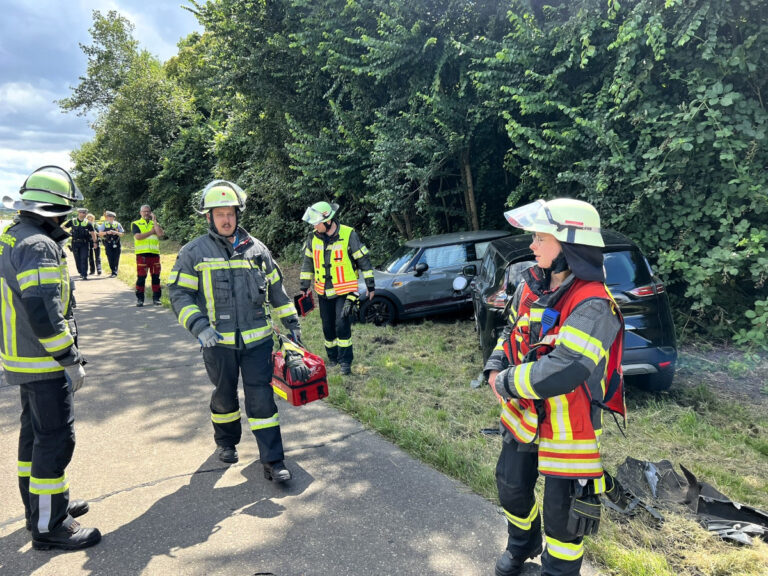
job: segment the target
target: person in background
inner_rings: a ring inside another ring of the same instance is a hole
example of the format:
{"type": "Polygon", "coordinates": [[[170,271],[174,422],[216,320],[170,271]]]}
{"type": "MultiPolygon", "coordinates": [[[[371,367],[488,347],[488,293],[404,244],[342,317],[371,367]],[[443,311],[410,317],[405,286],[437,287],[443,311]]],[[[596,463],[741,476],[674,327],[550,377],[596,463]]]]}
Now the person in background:
{"type": "Polygon", "coordinates": [[[0,315],[0,353],[5,379],[8,384],[18,386],[21,400],[21,425],[18,447],[18,483],[26,517],[26,529],[31,531],[33,549],[79,550],[96,544],[102,539],[98,529],[82,527],[75,519],[89,511],[88,502],[70,500],[66,468],[71,460],[75,445],[74,414],[74,392],[81,388],[85,380],[84,359],[77,346],[73,309],[72,289],[63,247],[69,235],[60,227],[76,202],[84,200],[69,173],[57,166],[44,166],[33,172],[20,188],[20,200],[3,197],[4,207],[20,211],[14,222],[0,237],[0,315]]]}
{"type": "Polygon", "coordinates": [[[533,233],[530,247],[537,264],[526,270],[511,303],[509,321],[483,371],[502,405],[501,424],[503,443],[496,470],[499,499],[508,522],[508,546],[495,565],[495,576],[519,576],[526,560],[541,554],[542,576],[578,576],[582,562],[584,536],[598,532],[601,504],[598,495],[616,490],[611,476],[603,469],[600,452],[603,408],[625,414],[621,373],[621,348],[623,340],[623,321],[618,308],[605,285],[600,218],[594,207],[584,201],[562,198],[545,202],[541,200],[504,213],[511,225],[533,233]],[[544,476],[543,508],[540,512],[534,492],[538,476],[544,476]],[[546,549],[542,552],[542,515],[546,549]],[[619,408],[610,408],[606,403],[614,404],[618,398],[619,408]]]}
{"type": "Polygon", "coordinates": [[[370,300],[374,298],[375,283],[373,269],[368,256],[368,250],[353,228],[340,224],[335,217],[339,206],[326,202],[318,202],[308,208],[301,219],[313,226],[314,230],[307,239],[304,246],[304,256],[300,276],[300,288],[304,295],[308,293],[312,284],[318,297],[326,350],[330,366],[340,365],[341,373],[345,375],[351,374],[351,365],[354,357],[352,344],[350,312],[356,305],[359,298],[358,289],[358,269],[362,272],[370,300]]]}
{"type": "Polygon", "coordinates": [[[95,233],[89,245],[89,271],[91,275],[95,274],[102,275],[101,262],[101,256],[100,241],[98,233],[98,225],[95,221],[95,216],[91,213],[87,213],[86,218],[93,228],[95,233]]]}
{"type": "Polygon", "coordinates": [[[111,211],[105,211],[105,222],[100,224],[98,232],[101,238],[111,272],[110,277],[117,277],[121,250],[121,238],[124,234],[124,230],[121,224],[116,221],[116,213],[111,211]]]}
{"type": "Polygon", "coordinates": [[[70,246],[74,257],[77,270],[81,280],[87,280],[88,274],[88,261],[90,248],[90,244],[94,241],[95,231],[92,224],[86,219],[87,209],[82,207],[77,209],[77,216],[67,221],[63,227],[71,230],[71,242],[70,246]]]}
{"type": "Polygon", "coordinates": [[[161,292],[160,279],[161,267],[159,245],[159,239],[163,237],[164,233],[149,205],[143,205],[140,209],[141,217],[137,220],[133,221],[131,225],[131,231],[134,235],[137,272],[135,291],[137,300],[136,307],[144,306],[145,286],[147,274],[151,274],[151,282],[154,305],[161,306],[161,292]]]}

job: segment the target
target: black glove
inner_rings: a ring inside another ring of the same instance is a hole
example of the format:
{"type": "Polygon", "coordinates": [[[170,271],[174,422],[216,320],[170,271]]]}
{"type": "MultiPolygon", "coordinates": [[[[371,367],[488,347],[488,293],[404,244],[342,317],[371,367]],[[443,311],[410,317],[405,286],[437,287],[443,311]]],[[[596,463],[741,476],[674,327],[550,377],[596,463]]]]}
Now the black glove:
{"type": "Polygon", "coordinates": [[[352,315],[355,315],[357,308],[359,300],[359,294],[353,293],[348,295],[345,301],[344,306],[342,311],[342,315],[344,318],[348,318],[352,315]]]}
{"type": "Polygon", "coordinates": [[[301,354],[289,350],[285,352],[285,363],[290,373],[292,381],[301,383],[309,380],[310,374],[310,370],[304,363],[301,354]]]}
{"type": "Polygon", "coordinates": [[[594,481],[589,480],[585,486],[581,485],[578,480],[574,480],[571,485],[571,508],[570,506],[567,528],[568,532],[576,536],[590,535],[597,533],[599,526],[601,510],[601,505],[599,496],[593,491],[594,481]]]}
{"type": "Polygon", "coordinates": [[[604,471],[604,475],[606,486],[606,491],[601,495],[608,499],[606,506],[620,512],[627,513],[630,502],[630,500],[627,496],[627,492],[617,479],[612,476],[608,472],[604,471]]]}

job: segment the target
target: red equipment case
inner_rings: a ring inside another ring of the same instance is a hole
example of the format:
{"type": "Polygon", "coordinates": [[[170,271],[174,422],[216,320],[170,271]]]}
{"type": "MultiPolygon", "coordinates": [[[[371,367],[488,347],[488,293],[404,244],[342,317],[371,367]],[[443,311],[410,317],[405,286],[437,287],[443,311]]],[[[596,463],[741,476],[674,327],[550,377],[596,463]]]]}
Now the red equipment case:
{"type": "Polygon", "coordinates": [[[286,368],[282,351],[273,351],[273,375],[271,384],[275,393],[283,399],[295,406],[300,406],[328,396],[328,388],[325,364],[322,358],[298,347],[292,347],[292,349],[299,351],[303,354],[304,363],[310,370],[310,376],[308,382],[294,383],[291,379],[290,372],[286,368]]]}

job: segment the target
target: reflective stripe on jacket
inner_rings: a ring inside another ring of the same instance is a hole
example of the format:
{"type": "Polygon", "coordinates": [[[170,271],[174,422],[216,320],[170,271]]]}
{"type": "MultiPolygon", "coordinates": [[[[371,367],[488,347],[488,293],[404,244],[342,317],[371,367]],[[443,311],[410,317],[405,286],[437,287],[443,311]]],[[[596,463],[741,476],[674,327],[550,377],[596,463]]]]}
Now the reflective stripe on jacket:
{"type": "MultiPolygon", "coordinates": [[[[156,235],[152,235],[142,240],[135,240],[135,254],[159,254],[159,239],[156,235]]],[[[139,219],[132,222],[131,228],[134,233],[133,229],[134,225],[142,234],[153,230],[154,226],[154,222],[150,220],[139,219]]]]}
{"type": "Polygon", "coordinates": [[[63,372],[63,367],[54,357],[61,359],[66,357],[75,344],[67,319],[71,314],[71,284],[63,250],[35,221],[21,216],[18,223],[9,227],[0,237],[0,357],[9,384],[20,384],[49,379],[63,372]],[[30,312],[34,314],[34,328],[30,312]]]}
{"type": "Polygon", "coordinates": [[[228,241],[211,233],[199,237],[182,247],[168,281],[171,304],[180,324],[196,336],[210,325],[224,337],[218,345],[238,348],[238,331],[247,349],[273,335],[272,322],[278,317],[288,330],[299,329],[298,315],[282,284],[282,273],[265,246],[238,227],[238,236],[247,240],[234,249],[228,241]]]}

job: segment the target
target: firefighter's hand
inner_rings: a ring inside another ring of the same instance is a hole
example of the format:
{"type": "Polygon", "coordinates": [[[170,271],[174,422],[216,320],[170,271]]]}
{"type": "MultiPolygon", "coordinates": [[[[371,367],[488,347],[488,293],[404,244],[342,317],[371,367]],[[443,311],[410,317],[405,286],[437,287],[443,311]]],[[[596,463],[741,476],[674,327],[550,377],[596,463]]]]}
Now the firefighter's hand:
{"type": "Polygon", "coordinates": [[[514,385],[511,385],[510,380],[514,375],[515,366],[512,366],[495,373],[495,378],[492,371],[489,377],[489,383],[491,383],[491,378],[493,378],[491,386],[497,395],[502,397],[504,401],[508,400],[511,398],[516,397],[514,385]]]}
{"type": "Polygon", "coordinates": [[[571,506],[569,511],[567,529],[569,533],[578,536],[589,535],[597,533],[599,526],[601,511],[601,505],[599,496],[593,493],[589,487],[593,485],[593,481],[588,481],[586,486],[582,486],[576,479],[572,483],[572,489],[571,506]]]}
{"type": "Polygon", "coordinates": [[[495,388],[495,382],[497,377],[499,373],[499,371],[495,370],[490,372],[489,373],[488,378],[488,382],[491,388],[495,388]]]}
{"type": "Polygon", "coordinates": [[[346,298],[343,306],[342,315],[344,318],[348,318],[353,315],[359,299],[359,295],[353,293],[346,298]]]}
{"type": "Polygon", "coordinates": [[[217,342],[223,339],[223,336],[210,326],[208,326],[198,335],[198,339],[202,347],[206,348],[215,346],[217,342]]]}
{"type": "Polygon", "coordinates": [[[371,300],[373,300],[375,293],[374,291],[369,291],[368,299],[371,300]]]}
{"type": "Polygon", "coordinates": [[[290,331],[288,338],[293,342],[299,346],[304,347],[301,337],[301,330],[299,329],[295,329],[290,331]]]}
{"type": "Polygon", "coordinates": [[[80,363],[76,363],[69,366],[64,367],[65,373],[65,377],[70,384],[73,393],[78,390],[83,386],[86,373],[83,367],[80,363]]]}
{"type": "Polygon", "coordinates": [[[289,370],[291,378],[294,382],[299,382],[299,383],[308,381],[310,376],[310,370],[305,364],[301,355],[301,354],[291,351],[287,351],[285,356],[286,360],[286,366],[289,370]]]}

